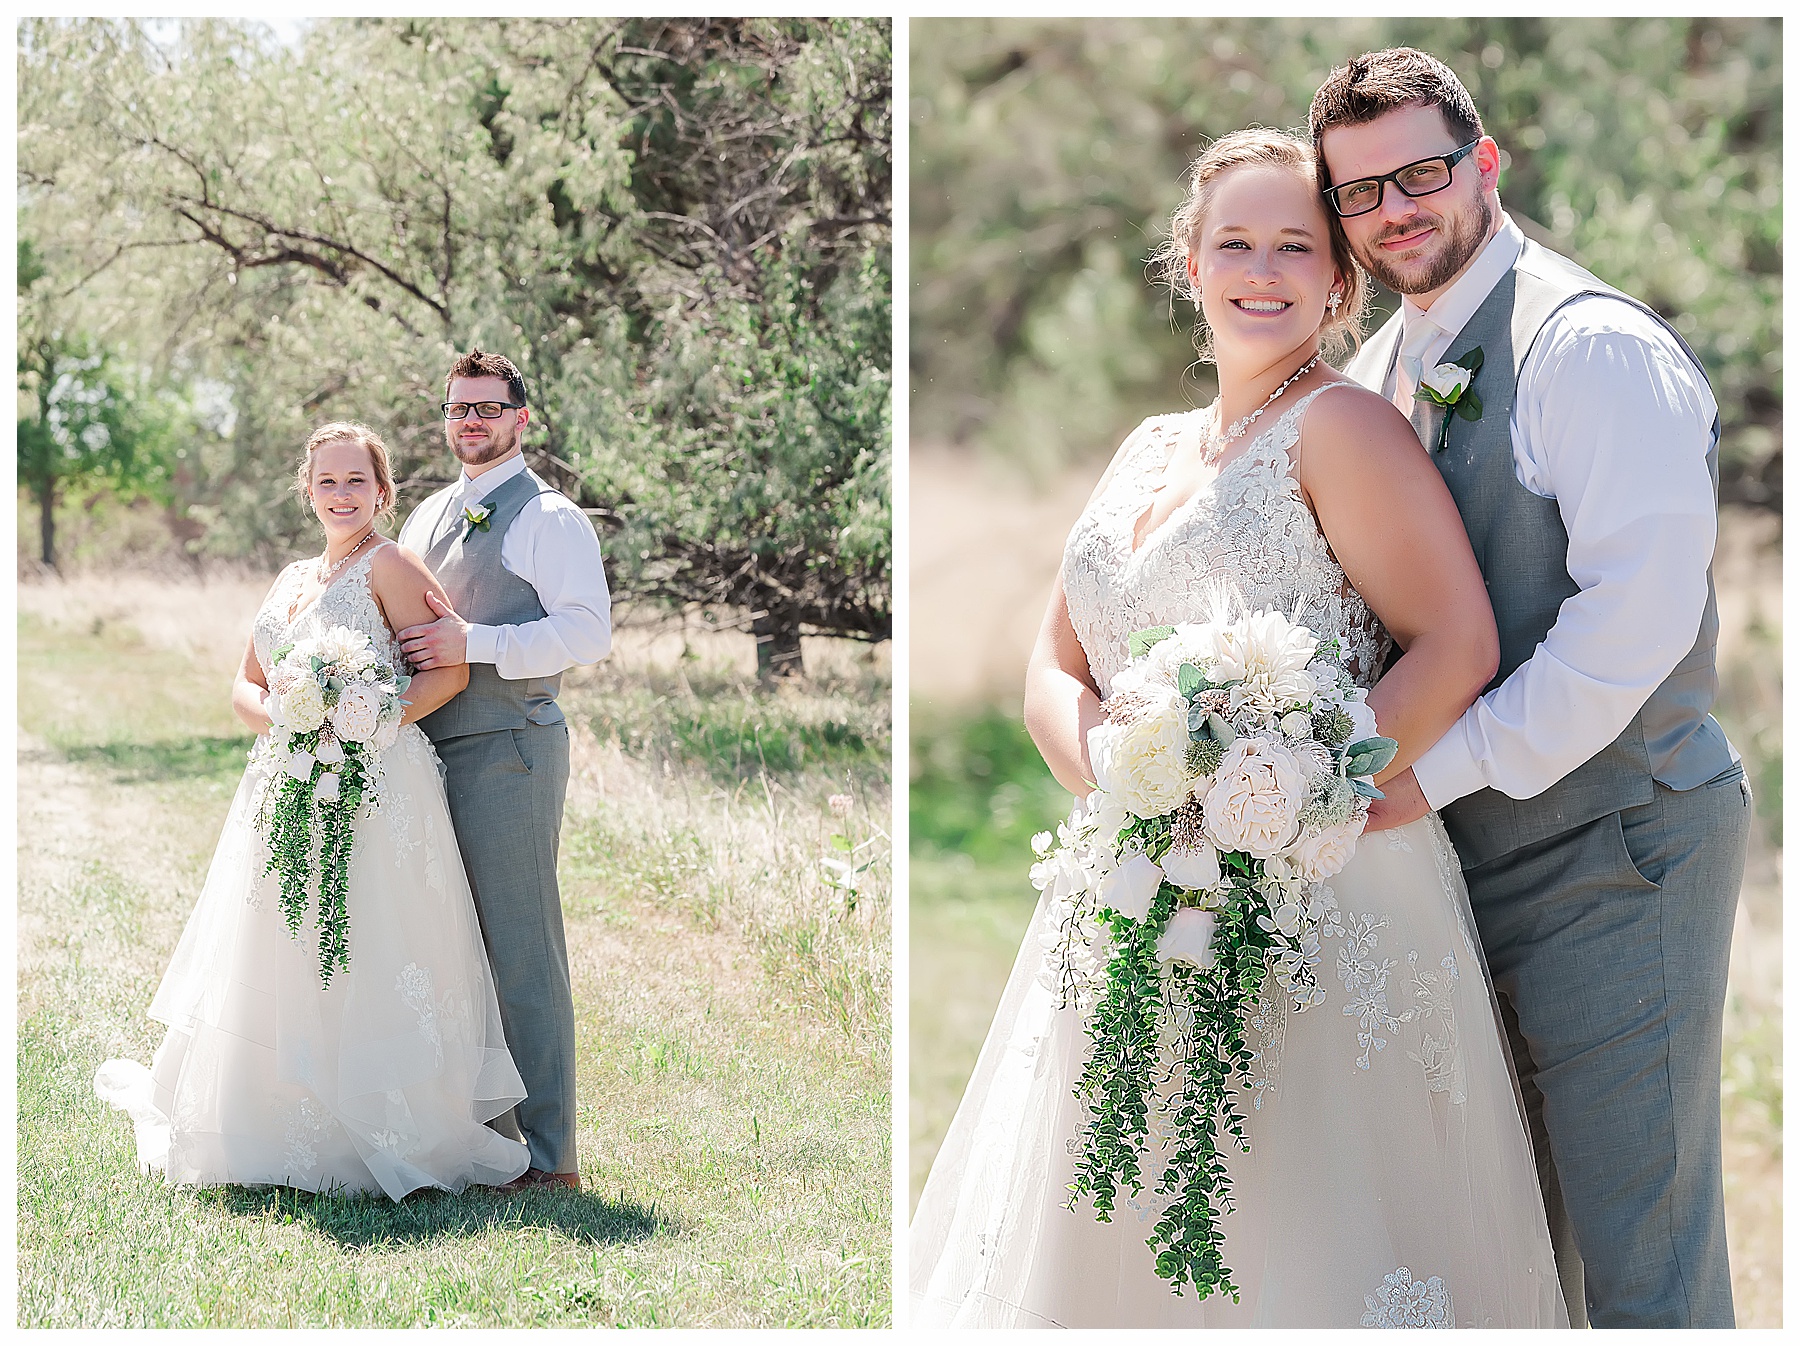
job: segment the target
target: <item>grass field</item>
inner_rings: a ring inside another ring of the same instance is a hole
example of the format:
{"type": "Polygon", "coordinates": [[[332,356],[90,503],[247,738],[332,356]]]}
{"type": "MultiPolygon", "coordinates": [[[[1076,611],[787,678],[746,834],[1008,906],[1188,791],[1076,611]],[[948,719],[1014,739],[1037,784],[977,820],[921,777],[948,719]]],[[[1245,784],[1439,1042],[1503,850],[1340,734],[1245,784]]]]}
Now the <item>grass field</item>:
{"type": "Polygon", "coordinates": [[[22,1326],[886,1326],[890,1307],[889,718],[885,651],[809,640],[805,686],[759,692],[746,636],[624,629],[614,658],[564,684],[575,749],[561,872],[578,1019],[581,1194],[418,1194],[399,1204],[251,1189],[172,1190],[135,1170],[129,1122],[94,1098],[92,1072],[109,1055],[149,1060],[162,1031],[143,1014],[197,894],[250,740],[228,710],[229,682],[263,583],[95,576],[20,588],[18,1324],[22,1326]],[[858,868],[853,892],[832,884],[827,859],[858,868]],[[834,793],[853,799],[841,820],[827,804],[834,793]]]}
{"type": "MultiPolygon", "coordinates": [[[[914,1203],[959,1101],[1037,897],[1026,878],[1030,836],[1064,814],[1070,798],[1053,782],[1012,710],[919,699],[918,688],[933,681],[922,669],[915,641],[910,790],[909,1176],[914,1203]]],[[[1744,758],[1758,800],[1751,855],[1737,916],[1726,1008],[1723,1121],[1728,1234],[1738,1326],[1780,1326],[1782,1306],[1781,633],[1778,535],[1768,515],[1727,514],[1717,564],[1722,624],[1719,717],[1744,758]]]]}

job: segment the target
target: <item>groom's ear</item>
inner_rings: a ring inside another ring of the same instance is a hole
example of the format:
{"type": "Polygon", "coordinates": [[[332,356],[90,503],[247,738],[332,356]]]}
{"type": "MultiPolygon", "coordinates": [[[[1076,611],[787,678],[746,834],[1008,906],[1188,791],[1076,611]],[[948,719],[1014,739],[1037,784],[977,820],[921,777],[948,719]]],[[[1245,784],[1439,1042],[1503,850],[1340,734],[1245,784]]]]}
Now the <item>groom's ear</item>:
{"type": "Polygon", "coordinates": [[[1496,142],[1490,136],[1483,136],[1473,153],[1480,173],[1481,191],[1486,192],[1497,190],[1501,161],[1500,152],[1496,142]]]}

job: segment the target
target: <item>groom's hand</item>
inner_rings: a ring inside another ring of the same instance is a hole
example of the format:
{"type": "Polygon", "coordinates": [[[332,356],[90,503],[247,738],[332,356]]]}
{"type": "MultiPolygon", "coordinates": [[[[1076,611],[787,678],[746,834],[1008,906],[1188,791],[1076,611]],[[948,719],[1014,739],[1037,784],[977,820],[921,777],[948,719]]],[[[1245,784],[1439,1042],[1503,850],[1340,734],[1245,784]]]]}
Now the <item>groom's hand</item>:
{"type": "Polygon", "coordinates": [[[428,589],[424,596],[431,609],[440,615],[436,621],[406,628],[398,633],[403,651],[414,668],[421,671],[434,668],[459,665],[466,662],[467,633],[470,627],[452,608],[428,589]]]}
{"type": "Polygon", "coordinates": [[[1409,769],[1381,784],[1383,799],[1371,801],[1365,830],[1371,832],[1398,828],[1425,816],[1431,810],[1416,780],[1413,770],[1409,769]]]}

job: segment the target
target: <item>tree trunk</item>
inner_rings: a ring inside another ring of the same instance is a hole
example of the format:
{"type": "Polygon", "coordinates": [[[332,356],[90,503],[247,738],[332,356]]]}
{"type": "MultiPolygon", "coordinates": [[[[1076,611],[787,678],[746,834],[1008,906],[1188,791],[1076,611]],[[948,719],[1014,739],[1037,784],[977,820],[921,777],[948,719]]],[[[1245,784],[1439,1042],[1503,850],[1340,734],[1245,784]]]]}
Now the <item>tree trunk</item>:
{"type": "Polygon", "coordinates": [[[44,565],[51,570],[56,569],[54,512],[55,496],[55,478],[50,478],[39,484],[36,489],[40,505],[41,558],[44,565]]]}
{"type": "Polygon", "coordinates": [[[768,686],[778,681],[803,676],[803,668],[799,623],[791,615],[771,610],[753,621],[751,630],[756,640],[758,682],[768,686]]]}

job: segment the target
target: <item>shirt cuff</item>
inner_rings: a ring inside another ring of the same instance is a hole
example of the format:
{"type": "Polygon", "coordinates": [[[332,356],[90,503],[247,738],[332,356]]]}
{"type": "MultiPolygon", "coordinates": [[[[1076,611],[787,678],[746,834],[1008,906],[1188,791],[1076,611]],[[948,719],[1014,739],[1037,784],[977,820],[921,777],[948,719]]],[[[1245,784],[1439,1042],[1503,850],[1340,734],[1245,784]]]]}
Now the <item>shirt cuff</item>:
{"type": "Polygon", "coordinates": [[[465,660],[469,663],[493,664],[497,662],[498,627],[471,623],[467,632],[465,660]]]}
{"type": "Polygon", "coordinates": [[[1488,787],[1480,766],[1468,747],[1464,720],[1460,720],[1414,762],[1413,771],[1422,794],[1431,808],[1436,811],[1456,800],[1488,787]]]}

